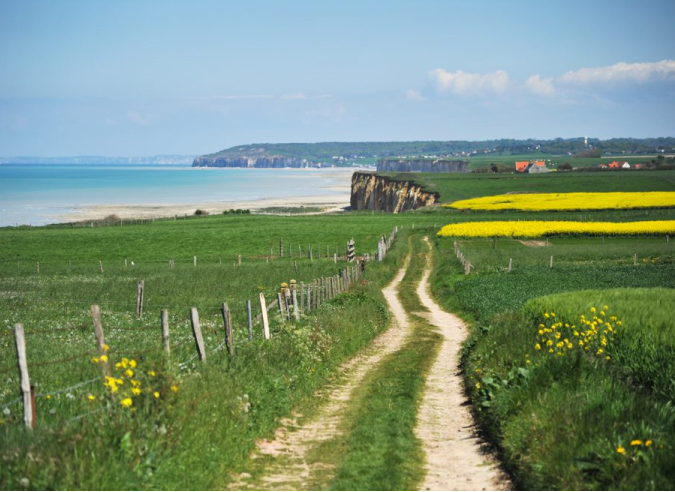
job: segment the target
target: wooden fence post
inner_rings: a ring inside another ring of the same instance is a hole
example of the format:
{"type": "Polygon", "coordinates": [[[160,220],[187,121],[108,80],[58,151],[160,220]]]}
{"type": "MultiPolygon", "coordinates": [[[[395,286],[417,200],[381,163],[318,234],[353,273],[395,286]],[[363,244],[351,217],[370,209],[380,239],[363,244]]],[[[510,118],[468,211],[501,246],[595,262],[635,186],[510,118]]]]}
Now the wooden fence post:
{"type": "Polygon", "coordinates": [[[553,255],[551,255],[550,260],[550,268],[553,268],[553,255]]]}
{"type": "Polygon", "coordinates": [[[241,266],[241,263],[242,257],[240,253],[238,256],[238,266],[241,266]]]}
{"type": "Polygon", "coordinates": [[[170,356],[170,334],[168,314],[168,310],[161,310],[160,316],[161,324],[161,333],[163,346],[167,356],[170,356]]]}
{"type": "Polygon", "coordinates": [[[192,329],[198,355],[199,359],[203,362],[206,362],[206,355],[202,333],[200,325],[198,313],[197,308],[193,307],[190,310],[190,316],[192,329]]]}
{"type": "Polygon", "coordinates": [[[312,305],[311,301],[312,297],[312,293],[311,284],[308,284],[306,288],[307,290],[307,294],[306,292],[307,297],[306,306],[306,311],[304,312],[311,312],[312,305]]]}
{"type": "Polygon", "coordinates": [[[304,282],[300,282],[300,310],[301,314],[305,314],[305,287],[304,282]]]}
{"type": "Polygon", "coordinates": [[[143,309],[144,287],[144,281],[139,279],[137,287],[137,295],[136,314],[138,317],[142,317],[143,309]]]}
{"type": "Polygon", "coordinates": [[[223,319],[224,323],[225,339],[226,348],[229,355],[233,355],[235,352],[235,346],[233,329],[231,315],[229,308],[227,303],[223,303],[221,308],[221,312],[223,319]]]}
{"type": "Polygon", "coordinates": [[[37,274],[40,274],[40,264],[41,263],[37,262],[37,274]]]}
{"type": "Polygon", "coordinates": [[[633,261],[634,266],[638,265],[637,264],[637,254],[634,254],[633,261]]]}
{"type": "Polygon", "coordinates": [[[20,375],[20,386],[23,402],[24,423],[27,429],[31,430],[35,428],[35,421],[34,400],[31,394],[31,388],[26,355],[25,339],[24,328],[22,324],[15,324],[14,329],[15,343],[17,355],[18,367],[20,375]]]}
{"type": "MultiPolygon", "coordinates": [[[[100,307],[97,305],[92,305],[91,308],[98,353],[100,358],[106,354],[105,340],[100,311],[100,307]]],[[[104,360],[99,361],[103,376],[109,375],[110,373],[108,362],[104,360]]]]}
{"type": "Polygon", "coordinates": [[[277,298],[279,311],[281,319],[282,325],[285,321],[286,315],[285,316],[284,307],[284,300],[281,293],[277,293],[277,298]]]}
{"type": "Polygon", "coordinates": [[[508,271],[511,272],[512,270],[512,258],[509,258],[509,260],[508,271]]]}
{"type": "Polygon", "coordinates": [[[300,314],[299,309],[297,297],[297,289],[293,288],[291,293],[292,299],[293,310],[294,310],[293,314],[294,316],[295,322],[298,322],[300,318],[300,314]]]}
{"type": "Polygon", "coordinates": [[[193,256],[193,266],[195,266],[196,268],[197,264],[197,257],[195,256],[193,256]]]}
{"type": "Polygon", "coordinates": [[[103,261],[99,260],[100,273],[104,273],[104,269],[102,263],[102,262],[103,261]]]}
{"type": "Polygon", "coordinates": [[[248,333],[248,337],[249,341],[253,340],[253,329],[252,316],[251,301],[247,299],[246,303],[247,315],[248,333]]]}
{"type": "Polygon", "coordinates": [[[284,255],[283,239],[281,237],[280,242],[280,257],[283,257],[284,255]]]}
{"type": "Polygon", "coordinates": [[[269,325],[266,302],[264,295],[261,291],[259,297],[261,309],[262,318],[263,326],[263,335],[266,340],[270,338],[269,325]]]}

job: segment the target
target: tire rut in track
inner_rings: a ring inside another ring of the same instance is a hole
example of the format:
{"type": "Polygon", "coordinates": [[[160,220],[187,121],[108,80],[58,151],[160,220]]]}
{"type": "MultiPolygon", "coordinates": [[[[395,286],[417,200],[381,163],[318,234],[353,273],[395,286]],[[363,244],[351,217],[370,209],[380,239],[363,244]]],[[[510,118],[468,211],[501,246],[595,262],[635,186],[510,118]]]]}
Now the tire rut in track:
{"type": "Polygon", "coordinates": [[[335,437],[340,430],[341,419],[351,398],[353,390],[359,386],[368,372],[385,357],[401,348],[409,329],[408,317],[397,297],[397,289],[407,270],[408,259],[393,280],[383,291],[392,315],[392,321],[390,327],[376,338],[366,349],[341,367],[339,371],[341,383],[327,390],[321,397],[327,399],[324,406],[313,419],[300,425],[290,419],[282,421],[283,427],[277,429],[274,441],[258,441],[258,454],[278,457],[266,471],[263,477],[253,483],[244,478],[230,484],[230,490],[252,489],[257,490],[305,490],[312,487],[313,472],[333,469],[333,463],[308,462],[307,454],[314,447],[335,437]]]}
{"type": "MultiPolygon", "coordinates": [[[[426,381],[423,399],[418,414],[418,420],[415,432],[422,444],[426,459],[426,476],[420,490],[507,490],[511,487],[508,479],[499,468],[496,459],[485,451],[486,446],[479,438],[463,386],[459,363],[461,343],[468,333],[464,324],[457,316],[446,312],[431,298],[429,280],[431,269],[428,263],[417,290],[421,303],[429,312],[415,313],[435,326],[444,338],[436,360],[432,366],[426,381]]],[[[430,245],[426,237],[425,242],[430,245]]]]}

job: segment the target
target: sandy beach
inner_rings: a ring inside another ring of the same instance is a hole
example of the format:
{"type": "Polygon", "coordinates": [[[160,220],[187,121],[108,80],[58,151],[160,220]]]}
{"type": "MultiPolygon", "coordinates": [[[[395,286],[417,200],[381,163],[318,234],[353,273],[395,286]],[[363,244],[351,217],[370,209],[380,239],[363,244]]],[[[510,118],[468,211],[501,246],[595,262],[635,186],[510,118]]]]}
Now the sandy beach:
{"type": "Polygon", "coordinates": [[[115,215],[121,219],[146,219],[189,215],[193,215],[197,209],[203,210],[211,214],[218,214],[231,209],[247,209],[253,212],[268,213],[264,210],[273,207],[303,207],[320,208],[321,212],[313,211],[307,213],[324,213],[341,211],[350,204],[350,193],[351,177],[355,169],[351,168],[323,170],[330,177],[334,185],[323,188],[334,192],[329,194],[306,195],[264,198],[256,200],[206,201],[179,203],[118,203],[87,205],[77,206],[65,213],[51,216],[52,222],[74,222],[92,220],[99,220],[111,215],[115,215]],[[335,185],[335,179],[339,184],[335,185]]]}

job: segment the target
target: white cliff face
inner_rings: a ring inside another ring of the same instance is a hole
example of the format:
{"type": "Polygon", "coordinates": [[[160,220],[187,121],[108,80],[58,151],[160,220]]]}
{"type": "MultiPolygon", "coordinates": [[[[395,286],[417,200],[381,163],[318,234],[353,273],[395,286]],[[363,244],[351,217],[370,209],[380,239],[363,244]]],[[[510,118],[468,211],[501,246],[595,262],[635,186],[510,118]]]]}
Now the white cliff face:
{"type": "Polygon", "coordinates": [[[201,156],[194,159],[193,167],[225,167],[248,168],[297,168],[316,167],[316,164],[312,163],[305,159],[277,156],[270,156],[252,157],[248,156],[220,157],[201,156]]]}
{"type": "Polygon", "coordinates": [[[468,161],[439,159],[432,160],[426,159],[394,159],[388,158],[378,160],[377,172],[421,172],[464,173],[469,172],[469,165],[468,161]]]}
{"type": "Polygon", "coordinates": [[[438,199],[438,194],[423,191],[419,185],[409,181],[396,181],[371,173],[355,172],[352,177],[351,194],[351,210],[369,210],[384,211],[394,213],[415,209],[436,203],[438,199]]]}

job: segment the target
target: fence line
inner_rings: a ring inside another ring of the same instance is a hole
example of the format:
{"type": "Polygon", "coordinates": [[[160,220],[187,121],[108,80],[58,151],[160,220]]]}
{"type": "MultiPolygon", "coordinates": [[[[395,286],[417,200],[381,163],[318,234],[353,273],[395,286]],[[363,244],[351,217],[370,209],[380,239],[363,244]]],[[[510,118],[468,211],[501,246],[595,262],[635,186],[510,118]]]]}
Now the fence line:
{"type": "MultiPolygon", "coordinates": [[[[164,351],[168,357],[171,348],[177,348],[194,340],[197,350],[186,362],[176,362],[179,368],[184,369],[198,357],[205,364],[206,354],[197,309],[192,306],[190,319],[193,330],[193,338],[188,337],[174,344],[169,343],[168,311],[162,309],[161,326],[104,327],[101,319],[99,306],[94,304],[91,309],[96,335],[96,351],[87,352],[70,357],[31,363],[30,367],[45,367],[98,355],[100,359],[99,365],[103,376],[109,374],[110,358],[128,355],[137,357],[164,351]],[[109,352],[105,340],[104,330],[138,332],[155,331],[162,336],[163,346],[139,352],[109,352]]],[[[254,340],[252,326],[262,323],[264,330],[262,339],[270,339],[267,313],[275,308],[279,309],[279,315],[271,318],[277,320],[277,327],[287,323],[296,323],[328,301],[348,290],[362,277],[365,261],[371,260],[368,252],[359,262],[354,255],[354,239],[348,242],[345,258],[349,260],[345,268],[341,268],[337,274],[297,284],[293,279],[289,285],[283,283],[275,301],[267,304],[263,292],[259,294],[261,302],[261,314],[254,319],[250,316],[251,301],[246,301],[246,314],[248,321],[248,341],[254,340]]],[[[102,380],[100,376],[47,392],[36,394],[29,381],[27,360],[24,346],[22,351],[20,346],[23,342],[23,325],[16,324],[14,331],[21,377],[22,397],[3,404],[5,408],[23,401],[24,411],[24,422],[28,428],[34,428],[36,421],[35,397],[44,397],[71,391],[102,380]]],[[[229,356],[234,356],[234,329],[228,304],[222,303],[222,312],[225,328],[225,340],[209,351],[216,354],[226,348],[229,356]]],[[[395,227],[388,236],[382,235],[378,244],[377,260],[382,261],[393,243],[399,227],[395,227]]],[[[78,325],[73,327],[29,330],[28,333],[39,334],[86,329],[87,325],[78,325]]],[[[138,283],[139,293],[136,314],[142,315],[142,281],[138,283]]],[[[103,410],[102,408],[73,417],[68,421],[74,421],[103,410]]],[[[306,250],[309,260],[313,262],[313,250],[311,246],[306,250]]],[[[110,302],[119,305],[133,305],[133,302],[110,302]]],[[[337,246],[332,260],[337,262],[337,246]]],[[[303,254],[301,246],[298,253],[303,254]]],[[[293,251],[289,244],[289,253],[293,251]]]]}

